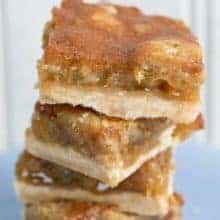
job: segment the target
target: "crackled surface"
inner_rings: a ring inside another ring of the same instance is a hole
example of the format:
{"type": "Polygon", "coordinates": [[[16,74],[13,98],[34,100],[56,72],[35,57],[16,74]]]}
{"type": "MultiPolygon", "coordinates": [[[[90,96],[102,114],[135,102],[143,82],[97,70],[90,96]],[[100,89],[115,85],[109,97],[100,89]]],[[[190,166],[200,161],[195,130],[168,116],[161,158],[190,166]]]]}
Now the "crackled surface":
{"type": "Polygon", "coordinates": [[[44,36],[44,54],[39,64],[39,70],[40,82],[51,81],[59,81],[63,83],[76,86],[121,88],[127,90],[150,90],[159,95],[169,98],[187,100],[198,100],[199,92],[199,87],[203,80],[203,67],[201,50],[197,40],[186,26],[180,21],[165,17],[159,16],[146,16],[136,8],[113,5],[101,5],[87,4],[83,3],[79,0],[64,0],[60,8],[54,8],[52,20],[46,26],[44,36]]]}

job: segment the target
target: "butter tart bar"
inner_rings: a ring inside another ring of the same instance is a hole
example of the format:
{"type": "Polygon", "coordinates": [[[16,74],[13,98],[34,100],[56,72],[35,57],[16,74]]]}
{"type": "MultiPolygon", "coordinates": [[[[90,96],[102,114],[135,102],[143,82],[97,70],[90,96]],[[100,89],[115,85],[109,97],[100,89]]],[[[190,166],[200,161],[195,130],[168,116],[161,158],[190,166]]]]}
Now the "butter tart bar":
{"type": "Polygon", "coordinates": [[[25,152],[21,156],[16,166],[16,189],[18,197],[26,204],[40,202],[44,202],[62,200],[66,200],[87,201],[101,203],[106,203],[115,205],[122,211],[142,215],[166,215],[169,209],[170,198],[173,193],[173,185],[174,163],[172,158],[173,154],[172,150],[170,149],[163,152],[154,158],[147,162],[133,174],[114,188],[112,188],[108,185],[97,180],[44,160],[35,157],[25,152]]]}
{"type": "Polygon", "coordinates": [[[200,102],[199,91],[204,79],[204,71],[201,47],[193,34],[183,22],[162,16],[147,16],[135,7],[129,7],[110,4],[87,4],[79,0],[63,0],[62,5],[53,9],[51,21],[47,23],[45,30],[43,44],[44,53],[38,64],[40,98],[41,102],[50,104],[61,103],[68,103],[74,106],[80,105],[91,108],[107,115],[126,119],[166,117],[178,123],[192,122],[198,115],[200,108],[200,102]]]}
{"type": "Polygon", "coordinates": [[[33,115],[31,128],[27,130],[26,137],[26,149],[32,154],[38,157],[55,163],[99,180],[113,187],[118,185],[122,181],[138,169],[142,164],[170,146],[177,143],[183,136],[187,136],[195,130],[199,129],[201,124],[200,120],[194,121],[195,126],[185,125],[176,125],[168,119],[161,118],[153,119],[121,120],[123,119],[109,117],[91,110],[80,107],[73,107],[70,105],[42,105],[38,103],[36,107],[33,115]]]}

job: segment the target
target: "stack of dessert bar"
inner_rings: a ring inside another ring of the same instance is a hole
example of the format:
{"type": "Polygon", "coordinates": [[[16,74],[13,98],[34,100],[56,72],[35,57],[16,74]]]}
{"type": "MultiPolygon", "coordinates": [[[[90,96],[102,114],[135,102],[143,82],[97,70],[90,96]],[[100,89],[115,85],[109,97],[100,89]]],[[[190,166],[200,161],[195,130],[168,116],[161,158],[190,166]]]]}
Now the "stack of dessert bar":
{"type": "Polygon", "coordinates": [[[204,78],[201,48],[190,30],[180,21],[160,16],[145,16],[138,8],[121,6],[110,4],[88,4],[78,0],[63,0],[61,7],[53,9],[52,20],[47,23],[43,37],[44,54],[38,64],[39,80],[38,86],[40,95],[33,114],[31,126],[26,133],[26,148],[16,165],[16,187],[17,195],[25,205],[25,220],[34,220],[132,220],[181,219],[182,197],[175,192],[173,181],[175,165],[173,159],[175,146],[203,127],[203,121],[200,112],[200,99],[199,90],[204,78]]]}

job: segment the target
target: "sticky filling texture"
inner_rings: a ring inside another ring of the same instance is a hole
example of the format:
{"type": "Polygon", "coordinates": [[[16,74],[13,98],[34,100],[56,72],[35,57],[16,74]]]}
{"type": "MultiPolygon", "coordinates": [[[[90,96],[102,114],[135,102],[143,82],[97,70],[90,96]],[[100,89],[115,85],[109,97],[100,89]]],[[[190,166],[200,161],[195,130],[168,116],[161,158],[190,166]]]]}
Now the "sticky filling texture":
{"type": "Polygon", "coordinates": [[[58,144],[62,147],[66,148],[70,148],[84,156],[104,165],[106,167],[121,167],[125,168],[131,166],[139,157],[157,147],[161,146],[161,141],[167,140],[171,140],[174,127],[175,127],[171,121],[167,119],[149,119],[125,120],[108,117],[93,111],[92,110],[79,107],[74,108],[69,105],[41,105],[38,103],[35,108],[35,112],[33,116],[31,130],[36,137],[46,143],[53,143],[58,144]]]}

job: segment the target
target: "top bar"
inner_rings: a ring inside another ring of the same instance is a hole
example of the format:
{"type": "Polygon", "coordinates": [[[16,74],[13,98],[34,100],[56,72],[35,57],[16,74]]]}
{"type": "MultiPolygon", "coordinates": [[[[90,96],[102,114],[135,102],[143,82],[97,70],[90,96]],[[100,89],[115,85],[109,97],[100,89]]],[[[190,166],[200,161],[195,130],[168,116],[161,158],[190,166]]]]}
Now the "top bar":
{"type": "Polygon", "coordinates": [[[177,122],[192,122],[198,114],[200,106],[199,89],[204,79],[202,53],[197,40],[183,22],[160,16],[147,16],[134,7],[127,7],[109,4],[86,4],[78,0],[64,0],[60,8],[54,8],[52,19],[46,26],[44,34],[44,54],[38,65],[40,96],[42,103],[68,103],[74,105],[81,105],[92,108],[107,115],[128,119],[133,119],[143,117],[167,117],[177,122]]]}

